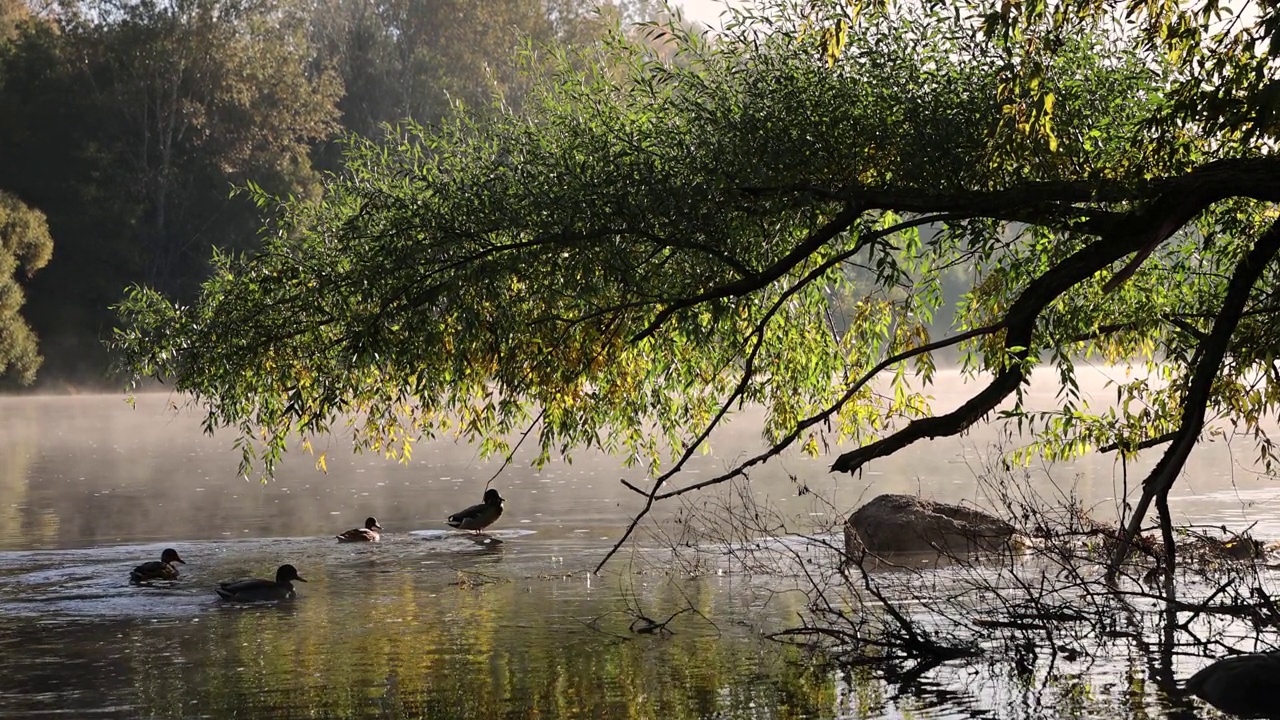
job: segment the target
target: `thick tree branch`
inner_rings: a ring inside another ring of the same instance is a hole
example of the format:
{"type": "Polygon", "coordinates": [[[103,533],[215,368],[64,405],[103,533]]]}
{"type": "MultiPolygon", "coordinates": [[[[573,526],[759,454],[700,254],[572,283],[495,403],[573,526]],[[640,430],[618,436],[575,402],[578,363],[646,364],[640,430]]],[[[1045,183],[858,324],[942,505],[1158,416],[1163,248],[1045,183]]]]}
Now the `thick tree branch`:
{"type": "Polygon", "coordinates": [[[1197,342],[1203,342],[1207,336],[1201,331],[1193,325],[1185,320],[1175,317],[1167,319],[1169,323],[1196,339],[1197,342]]]}
{"type": "Polygon", "coordinates": [[[1280,220],[1272,225],[1256,242],[1248,254],[1238,262],[1230,280],[1221,308],[1208,337],[1200,346],[1192,363],[1194,368],[1183,405],[1183,411],[1175,439],[1143,483],[1143,491],[1108,568],[1108,581],[1114,580],[1134,538],[1137,534],[1153,500],[1163,500],[1183,467],[1202,430],[1213,383],[1230,344],[1231,337],[1242,316],[1251,291],[1266,267],[1280,249],[1280,220]]]}
{"type": "Polygon", "coordinates": [[[1134,274],[1149,255],[1162,243],[1173,235],[1189,218],[1183,218],[1175,215],[1167,218],[1165,222],[1153,229],[1151,236],[1130,262],[1105,283],[1102,289],[1104,293],[1110,293],[1134,274]]]}
{"type": "Polygon", "coordinates": [[[921,439],[954,435],[964,430],[990,412],[1024,381],[1027,371],[1023,364],[1031,344],[1035,325],[1041,311],[1073,286],[1091,277],[1122,257],[1143,247],[1173,218],[1189,220],[1214,201],[1222,197],[1223,185],[1202,187],[1198,196],[1167,196],[1128,216],[1099,239],[1068,257],[1031,282],[1005,314],[1007,365],[987,386],[959,408],[949,414],[915,420],[900,430],[878,441],[841,455],[831,466],[835,472],[854,472],[873,459],[889,455],[921,439]]]}

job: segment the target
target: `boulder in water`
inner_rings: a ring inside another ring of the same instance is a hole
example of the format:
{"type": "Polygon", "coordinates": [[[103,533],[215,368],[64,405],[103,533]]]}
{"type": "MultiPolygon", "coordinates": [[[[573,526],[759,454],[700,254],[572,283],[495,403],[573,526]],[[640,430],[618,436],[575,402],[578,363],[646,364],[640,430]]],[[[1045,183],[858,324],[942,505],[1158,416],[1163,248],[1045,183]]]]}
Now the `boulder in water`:
{"type": "Polygon", "coordinates": [[[874,554],[926,552],[957,556],[975,552],[1003,551],[1017,536],[1011,525],[988,513],[969,507],[926,500],[914,496],[895,494],[885,494],[876,497],[856,510],[846,522],[844,530],[846,553],[850,559],[859,557],[863,550],[874,554]]]}

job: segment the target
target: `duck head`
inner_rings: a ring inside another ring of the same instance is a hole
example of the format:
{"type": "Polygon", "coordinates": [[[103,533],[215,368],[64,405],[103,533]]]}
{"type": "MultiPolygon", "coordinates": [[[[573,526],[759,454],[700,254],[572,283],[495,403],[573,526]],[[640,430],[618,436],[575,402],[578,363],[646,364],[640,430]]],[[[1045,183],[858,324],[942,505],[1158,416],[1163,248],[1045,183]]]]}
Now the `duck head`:
{"type": "Polygon", "coordinates": [[[279,567],[276,574],[276,582],[282,584],[286,584],[292,581],[308,582],[299,575],[297,570],[292,564],[286,564],[279,567]]]}
{"type": "Polygon", "coordinates": [[[484,504],[489,505],[503,505],[504,499],[499,494],[497,490],[491,488],[486,490],[483,497],[484,504]]]}
{"type": "Polygon", "coordinates": [[[375,517],[367,517],[365,524],[365,528],[372,530],[381,530],[383,529],[378,522],[375,517]]]}
{"type": "Polygon", "coordinates": [[[161,561],[165,563],[173,563],[175,562],[185,564],[185,561],[180,558],[178,552],[174,549],[168,548],[162,551],[161,561]]]}

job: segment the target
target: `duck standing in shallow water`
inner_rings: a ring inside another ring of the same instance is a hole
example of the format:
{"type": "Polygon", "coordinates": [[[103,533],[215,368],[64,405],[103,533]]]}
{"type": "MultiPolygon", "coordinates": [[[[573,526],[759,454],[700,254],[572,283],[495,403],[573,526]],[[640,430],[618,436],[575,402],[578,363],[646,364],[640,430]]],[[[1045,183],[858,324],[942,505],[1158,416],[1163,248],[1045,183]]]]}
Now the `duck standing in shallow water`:
{"type": "Polygon", "coordinates": [[[485,491],[482,503],[467,508],[448,517],[446,523],[452,527],[464,530],[471,530],[477,533],[494,523],[502,515],[504,499],[500,496],[497,490],[491,488],[485,491]]]}
{"type": "Polygon", "coordinates": [[[377,542],[381,539],[378,531],[383,529],[374,517],[367,517],[364,528],[357,528],[349,530],[335,536],[339,542],[377,542]]]}
{"type": "Polygon", "coordinates": [[[161,560],[146,562],[136,567],[130,574],[130,582],[137,583],[155,580],[176,580],[179,576],[179,571],[172,563],[180,563],[185,564],[175,549],[169,548],[162,551],[161,560]]]}
{"type": "Polygon", "coordinates": [[[1280,681],[1280,651],[1232,656],[1220,659],[1196,673],[1185,684],[1185,689],[1223,712],[1247,718],[1272,718],[1280,720],[1280,692],[1276,689],[1280,681]]]}
{"type": "Polygon", "coordinates": [[[275,580],[251,579],[223,583],[215,590],[221,599],[234,602],[255,602],[291,599],[295,596],[292,581],[307,582],[298,573],[294,565],[286,564],[278,568],[275,580]]]}

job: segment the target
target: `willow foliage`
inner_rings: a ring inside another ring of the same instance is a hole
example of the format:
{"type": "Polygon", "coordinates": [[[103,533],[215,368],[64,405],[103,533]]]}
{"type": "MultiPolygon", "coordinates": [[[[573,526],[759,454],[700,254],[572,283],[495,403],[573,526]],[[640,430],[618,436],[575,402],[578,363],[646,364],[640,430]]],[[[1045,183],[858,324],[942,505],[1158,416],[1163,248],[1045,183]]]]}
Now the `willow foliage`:
{"type": "MultiPolygon", "coordinates": [[[[956,6],[862,8],[846,3],[779,4],[737,18],[715,37],[657,24],[578,52],[530,49],[523,65],[531,89],[517,114],[500,103],[473,114],[462,108],[440,126],[402,125],[385,140],[351,139],[344,173],[329,178],[319,201],[274,198],[250,188],[271,220],[262,253],[220,257],[197,303],[182,307],[143,287],[122,302],[117,344],[135,374],[163,378],[207,408],[208,427],[238,427],[248,470],[257,458],[268,475],[292,435],[311,438],[347,422],[361,447],[407,458],[413,439],[452,431],[492,452],[507,452],[516,437],[538,443],[541,459],[582,446],[621,453],[663,475],[647,493],[651,500],[680,492],[662,486],[723,418],[749,404],[765,408],[763,434],[772,447],[714,483],[796,444],[812,452],[844,442],[836,470],[851,470],[920,438],[959,432],[987,414],[1042,362],[1056,365],[1066,400],[1056,413],[1008,415],[1036,429],[1034,449],[1058,457],[1113,443],[1128,452],[1181,426],[1182,401],[1235,267],[1273,217],[1278,192],[1267,146],[1245,139],[1243,127],[1183,113],[1188,65],[1110,6],[1085,12],[1003,16],[956,6]],[[1094,415],[1074,393],[1073,359],[1095,353],[1114,360],[1163,361],[1167,382],[1125,386],[1122,409],[1094,415]],[[995,378],[959,411],[934,417],[919,389],[933,374],[932,349],[961,344],[967,369],[995,378]],[[1151,258],[1116,275],[1127,255],[1153,252],[1151,258]]],[[[1275,387],[1250,385],[1275,351],[1264,330],[1276,269],[1268,265],[1234,338],[1209,407],[1250,424],[1276,403],[1275,387]]]]}

